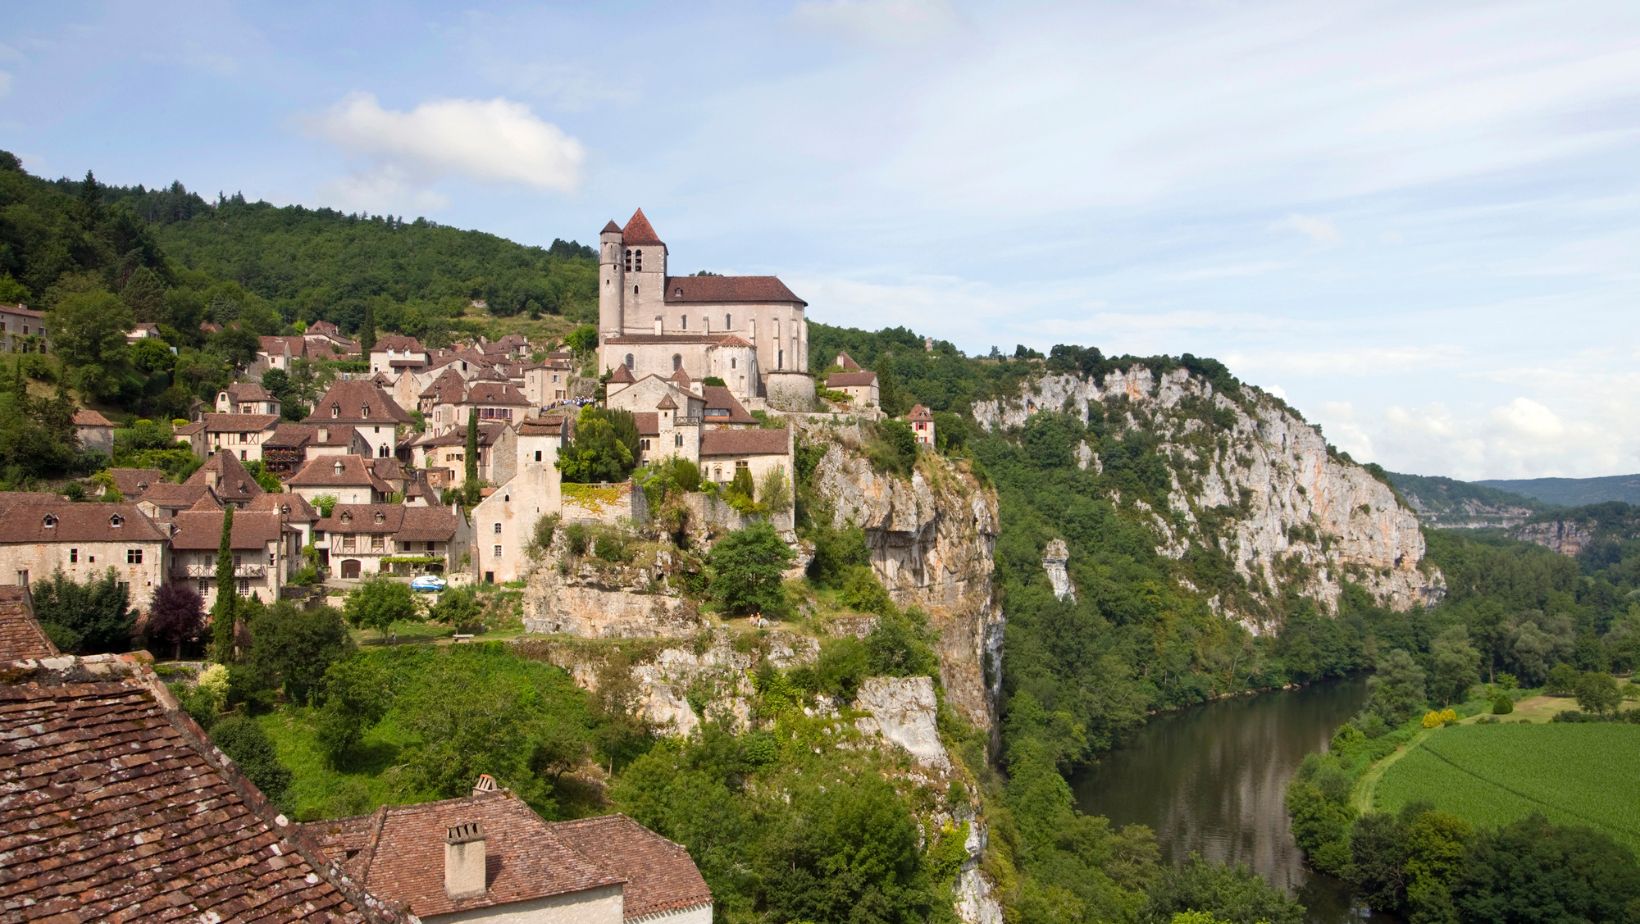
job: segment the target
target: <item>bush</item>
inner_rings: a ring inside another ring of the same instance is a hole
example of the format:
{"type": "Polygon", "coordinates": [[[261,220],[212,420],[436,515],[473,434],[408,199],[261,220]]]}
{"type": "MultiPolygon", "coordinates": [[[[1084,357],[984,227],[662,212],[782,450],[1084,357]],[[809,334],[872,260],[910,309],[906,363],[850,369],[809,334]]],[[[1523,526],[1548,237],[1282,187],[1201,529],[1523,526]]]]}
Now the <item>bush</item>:
{"type": "Polygon", "coordinates": [[[795,555],[768,523],[754,523],[719,540],[709,553],[710,583],[711,594],[726,614],[739,615],[761,612],[767,615],[778,615],[786,609],[781,579],[795,555]]]}
{"type": "Polygon", "coordinates": [[[564,528],[567,551],[574,556],[581,556],[586,553],[591,541],[591,531],[587,525],[582,523],[572,523],[564,528]]]}
{"type": "Polygon", "coordinates": [[[561,521],[561,515],[556,513],[541,515],[532,530],[531,537],[526,550],[528,555],[534,559],[538,559],[545,555],[551,544],[556,531],[561,521]]]}
{"type": "Polygon", "coordinates": [[[865,613],[885,614],[894,611],[894,605],[888,593],[872,569],[866,565],[853,565],[848,568],[838,600],[845,606],[865,613]]]}
{"type": "Polygon", "coordinates": [[[1491,715],[1504,715],[1511,714],[1514,710],[1514,704],[1512,699],[1506,695],[1501,694],[1493,699],[1491,706],[1491,715]]]}
{"type": "Polygon", "coordinates": [[[249,718],[235,716],[219,720],[211,730],[211,739],[263,793],[271,802],[280,803],[291,781],[291,772],[279,762],[274,746],[260,726],[249,718]]]}

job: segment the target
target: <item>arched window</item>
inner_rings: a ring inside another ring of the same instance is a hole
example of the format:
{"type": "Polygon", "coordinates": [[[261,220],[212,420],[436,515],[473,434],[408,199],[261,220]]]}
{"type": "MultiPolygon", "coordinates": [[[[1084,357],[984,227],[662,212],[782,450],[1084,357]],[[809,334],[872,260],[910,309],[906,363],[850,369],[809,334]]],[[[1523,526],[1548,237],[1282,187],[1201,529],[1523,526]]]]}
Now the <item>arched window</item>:
{"type": "Polygon", "coordinates": [[[682,366],[682,359],[681,354],[674,354],[672,358],[672,365],[674,372],[680,370],[682,366]]]}
{"type": "Polygon", "coordinates": [[[626,249],[624,255],[624,270],[630,272],[632,269],[632,249],[626,249]]]}
{"type": "Polygon", "coordinates": [[[687,330],[687,316],[680,316],[680,330],[687,330]]]}
{"type": "Polygon", "coordinates": [[[638,285],[634,284],[633,289],[633,295],[636,296],[639,294],[639,289],[638,285]]]}
{"type": "Polygon", "coordinates": [[[640,249],[635,252],[634,265],[635,271],[641,272],[643,268],[642,265],[642,250],[640,249]]]}
{"type": "Polygon", "coordinates": [[[732,321],[732,314],[726,313],[724,325],[726,330],[732,330],[733,326],[732,321]]]}
{"type": "Polygon", "coordinates": [[[627,353],[624,358],[624,364],[628,371],[632,371],[635,367],[635,358],[633,353],[627,353]]]}

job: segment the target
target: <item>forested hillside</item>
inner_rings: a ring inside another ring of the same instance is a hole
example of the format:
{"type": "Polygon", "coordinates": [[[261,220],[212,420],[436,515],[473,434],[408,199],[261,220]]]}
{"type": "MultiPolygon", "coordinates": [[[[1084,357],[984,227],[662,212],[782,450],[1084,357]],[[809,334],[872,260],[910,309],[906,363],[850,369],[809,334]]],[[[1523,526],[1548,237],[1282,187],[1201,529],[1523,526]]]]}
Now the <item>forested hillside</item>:
{"type": "Polygon", "coordinates": [[[1587,478],[1549,478],[1506,480],[1481,480],[1476,484],[1534,498],[1546,504],[1557,506],[1577,506],[1614,501],[1640,505],[1640,474],[1587,478]]]}
{"type": "Polygon", "coordinates": [[[1542,502],[1529,496],[1479,484],[1443,477],[1393,473],[1388,473],[1392,483],[1427,525],[1441,527],[1509,527],[1522,521],[1545,507],[1542,502]]]}

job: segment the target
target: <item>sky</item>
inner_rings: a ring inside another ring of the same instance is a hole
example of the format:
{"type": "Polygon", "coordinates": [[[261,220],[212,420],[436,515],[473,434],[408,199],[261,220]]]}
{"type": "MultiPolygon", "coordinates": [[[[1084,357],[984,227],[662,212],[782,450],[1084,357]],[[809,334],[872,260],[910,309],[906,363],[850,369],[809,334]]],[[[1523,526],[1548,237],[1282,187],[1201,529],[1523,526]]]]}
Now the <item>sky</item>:
{"type": "Polygon", "coordinates": [[[0,143],[36,174],[158,186],[178,179],[194,191],[433,220],[543,246],[557,237],[591,243],[604,223],[642,207],[668,245],[673,272],[776,273],[810,303],[810,319],[855,327],[909,326],[975,353],[1076,342],[1114,353],[1217,356],[1240,378],[1282,396],[1354,457],[1400,471],[1478,479],[1640,472],[1640,2],[1200,2],[967,4],[942,0],[807,0],[753,3],[397,4],[144,2],[15,5],[0,28],[0,143]]]}

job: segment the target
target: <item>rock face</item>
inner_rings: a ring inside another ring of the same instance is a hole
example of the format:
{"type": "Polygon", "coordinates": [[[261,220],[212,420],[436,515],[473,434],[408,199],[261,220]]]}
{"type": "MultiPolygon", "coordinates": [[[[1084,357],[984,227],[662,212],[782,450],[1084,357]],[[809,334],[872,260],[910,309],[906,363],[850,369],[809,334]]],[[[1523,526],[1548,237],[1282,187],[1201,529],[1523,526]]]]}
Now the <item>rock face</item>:
{"type": "Polygon", "coordinates": [[[702,625],[697,608],[672,585],[673,556],[662,549],[629,563],[604,562],[590,556],[569,556],[561,530],[546,557],[546,565],[533,568],[528,574],[524,603],[524,624],[527,632],[565,634],[590,638],[680,637],[697,631],[702,625]]]}
{"type": "Polygon", "coordinates": [[[1570,557],[1576,557],[1594,538],[1594,524],[1588,520],[1557,518],[1548,520],[1523,524],[1514,530],[1511,535],[1516,539],[1540,545],[1570,557]]]}
{"type": "Polygon", "coordinates": [[[1052,373],[1024,384],[1016,397],[975,403],[973,412],[980,425],[990,430],[1020,427],[1039,409],[1062,410],[1088,421],[1090,409],[1102,409],[1110,435],[1141,428],[1155,435],[1170,470],[1171,486],[1165,511],[1112,496],[1152,521],[1162,553],[1180,559],[1192,547],[1218,547],[1245,581],[1253,607],[1218,601],[1220,609],[1258,631],[1264,630],[1281,590],[1292,587],[1334,611],[1346,578],[1360,584],[1380,603],[1402,610],[1431,603],[1443,592],[1439,573],[1421,566],[1426,549],[1416,516],[1399,503],[1391,489],[1367,471],[1330,451],[1321,433],[1272,398],[1247,387],[1236,397],[1219,394],[1210,383],[1179,368],[1159,375],[1141,364],[1094,379],[1052,373]]]}
{"type": "Polygon", "coordinates": [[[1068,599],[1074,603],[1076,599],[1075,589],[1070,580],[1067,567],[1069,559],[1069,553],[1066,543],[1061,539],[1054,539],[1047,544],[1043,556],[1043,566],[1057,599],[1063,600],[1068,599]]]}
{"type": "Polygon", "coordinates": [[[856,696],[855,707],[870,714],[856,720],[856,727],[864,734],[877,736],[906,750],[918,764],[941,773],[950,772],[951,763],[937,729],[937,704],[932,679],[926,676],[903,677],[875,677],[864,679],[856,696]]]}
{"type": "Polygon", "coordinates": [[[815,468],[814,485],[829,504],[837,527],[852,523],[865,531],[873,568],[897,604],[922,608],[937,632],[942,684],[949,701],[971,722],[989,731],[994,728],[1004,618],[993,596],[993,553],[999,522],[996,494],[959,466],[935,454],[923,452],[910,478],[875,472],[859,449],[863,438],[857,429],[842,426],[806,427],[808,440],[828,447],[815,468]]]}

